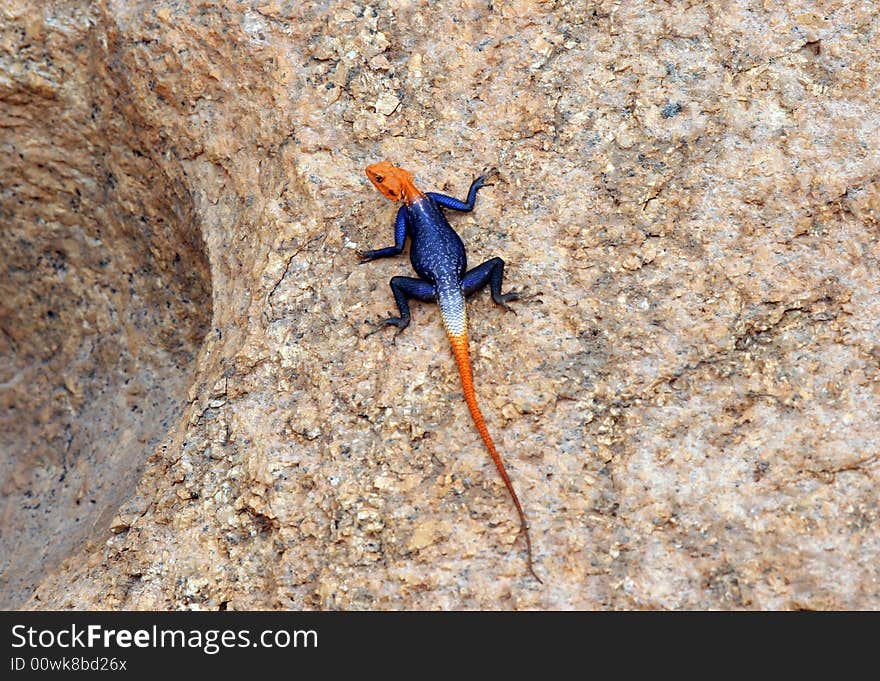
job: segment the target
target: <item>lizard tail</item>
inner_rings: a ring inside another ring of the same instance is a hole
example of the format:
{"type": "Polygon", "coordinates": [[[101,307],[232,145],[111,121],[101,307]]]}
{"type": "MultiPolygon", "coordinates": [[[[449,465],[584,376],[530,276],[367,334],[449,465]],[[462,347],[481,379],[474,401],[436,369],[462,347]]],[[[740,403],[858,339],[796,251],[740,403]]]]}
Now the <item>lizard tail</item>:
{"type": "Polygon", "coordinates": [[[444,323],[459,372],[465,400],[475,425],[516,507],[526,543],[529,571],[538,582],[544,583],[536,573],[533,564],[532,548],[527,520],[523,508],[501,458],[494,444],[476,400],[471,364],[469,358],[467,329],[464,308],[464,301],[462,296],[461,307],[451,319],[447,319],[448,314],[443,314],[444,323]]]}

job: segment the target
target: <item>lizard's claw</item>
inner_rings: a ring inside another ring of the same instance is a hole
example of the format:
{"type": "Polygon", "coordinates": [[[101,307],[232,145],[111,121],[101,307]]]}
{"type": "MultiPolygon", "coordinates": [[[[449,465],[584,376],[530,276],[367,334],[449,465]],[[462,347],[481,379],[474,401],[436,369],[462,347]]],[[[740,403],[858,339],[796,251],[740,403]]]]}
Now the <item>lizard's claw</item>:
{"type": "Polygon", "coordinates": [[[543,295],[543,292],[538,291],[533,293],[517,293],[518,297],[517,299],[524,302],[533,301],[543,304],[543,301],[539,297],[543,295]]]}
{"type": "Polygon", "coordinates": [[[374,328],[363,336],[366,338],[382,330],[390,325],[396,326],[397,328],[392,338],[392,343],[396,343],[396,339],[407,325],[402,319],[395,317],[385,319],[374,322],[364,321],[374,328]]]}
{"type": "Polygon", "coordinates": [[[520,301],[525,302],[533,300],[543,304],[542,300],[537,298],[543,294],[541,292],[531,293],[523,293],[516,291],[509,291],[508,293],[502,294],[496,297],[493,296],[493,301],[506,310],[516,314],[516,310],[507,303],[514,301],[520,301]]]}
{"type": "Polygon", "coordinates": [[[490,167],[484,169],[480,176],[477,179],[481,187],[488,186],[494,186],[494,184],[488,180],[494,180],[500,176],[499,170],[495,167],[490,167]]]}
{"type": "Polygon", "coordinates": [[[364,322],[373,328],[362,337],[365,339],[371,336],[385,328],[384,322],[370,322],[365,320],[364,322]]]}
{"type": "Polygon", "coordinates": [[[371,251],[361,250],[357,250],[356,254],[359,259],[359,264],[364,264],[373,260],[372,253],[371,251]]]}

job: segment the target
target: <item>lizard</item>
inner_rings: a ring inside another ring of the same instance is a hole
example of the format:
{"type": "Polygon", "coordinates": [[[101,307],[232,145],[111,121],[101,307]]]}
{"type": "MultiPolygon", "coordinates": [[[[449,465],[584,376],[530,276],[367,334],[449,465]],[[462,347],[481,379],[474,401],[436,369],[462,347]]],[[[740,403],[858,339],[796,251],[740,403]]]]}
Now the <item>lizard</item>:
{"type": "Polygon", "coordinates": [[[488,284],[493,301],[505,309],[512,310],[507,303],[524,297],[516,291],[501,292],[505,262],[497,256],[468,271],[466,251],[462,240],[451,226],[442,209],[466,212],[473,210],[478,190],[489,185],[486,181],[495,171],[485,172],[471,182],[466,201],[438,193],[420,191],[415,185],[412,173],[385,160],[368,166],[365,174],[379,192],[394,202],[403,201],[395,220],[393,246],[358,252],[362,264],[377,259],[401,255],[408,236],[410,240],[410,261],[418,277],[394,276],[389,283],[400,315],[378,321],[368,336],[390,325],[397,326],[394,339],[409,325],[411,317],[409,303],[410,299],[437,303],[459,373],[465,401],[475,425],[516,508],[526,544],[528,570],[538,582],[543,583],[535,571],[528,523],[522,505],[486,425],[476,399],[472,369],[468,352],[468,334],[466,298],[488,284]]]}

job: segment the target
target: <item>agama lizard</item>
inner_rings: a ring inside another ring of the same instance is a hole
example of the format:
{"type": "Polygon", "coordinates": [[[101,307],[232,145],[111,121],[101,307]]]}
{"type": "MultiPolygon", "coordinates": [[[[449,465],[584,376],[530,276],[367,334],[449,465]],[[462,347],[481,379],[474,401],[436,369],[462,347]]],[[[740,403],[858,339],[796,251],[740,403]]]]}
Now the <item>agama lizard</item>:
{"type": "Polygon", "coordinates": [[[473,210],[478,190],[486,185],[488,174],[483,174],[471,183],[466,201],[437,193],[423,193],[415,186],[410,172],[384,161],[367,167],[365,171],[372,184],[386,197],[396,202],[402,200],[404,205],[398,211],[395,223],[393,246],[358,253],[364,263],[377,259],[401,254],[407,237],[411,239],[410,260],[419,278],[396,276],[389,281],[400,315],[377,322],[374,332],[390,324],[398,327],[395,336],[410,324],[409,299],[438,303],[443,321],[459,371],[465,400],[477,429],[515,505],[526,544],[529,572],[541,583],[533,567],[532,549],[527,520],[518,496],[488,430],[476,400],[468,349],[466,297],[489,285],[493,302],[509,310],[507,303],[522,297],[516,292],[501,293],[504,262],[500,257],[493,258],[468,271],[463,241],[450,225],[441,208],[467,212],[473,210]]]}

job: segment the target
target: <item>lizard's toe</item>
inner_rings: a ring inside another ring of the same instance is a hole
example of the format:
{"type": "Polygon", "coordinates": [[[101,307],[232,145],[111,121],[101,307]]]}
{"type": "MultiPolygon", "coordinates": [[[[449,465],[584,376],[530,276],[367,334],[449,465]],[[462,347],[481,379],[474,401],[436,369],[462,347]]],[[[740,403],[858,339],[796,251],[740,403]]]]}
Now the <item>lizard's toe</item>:
{"type": "Polygon", "coordinates": [[[497,167],[491,166],[493,167],[488,167],[483,170],[480,176],[484,186],[493,186],[489,182],[499,178],[500,176],[500,172],[497,167]]]}
{"type": "Polygon", "coordinates": [[[405,329],[408,324],[408,322],[398,317],[393,317],[371,322],[365,319],[365,323],[373,327],[364,337],[364,339],[382,330],[388,326],[392,325],[398,327],[392,339],[394,339],[405,329]]]}

